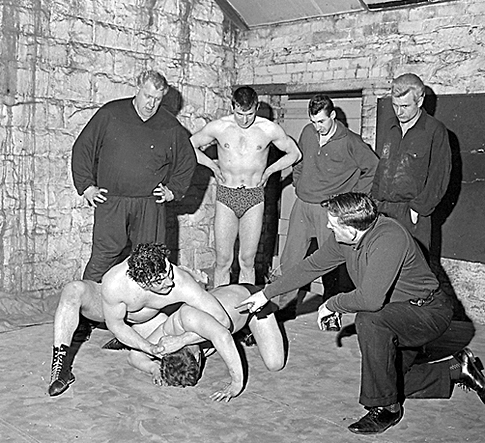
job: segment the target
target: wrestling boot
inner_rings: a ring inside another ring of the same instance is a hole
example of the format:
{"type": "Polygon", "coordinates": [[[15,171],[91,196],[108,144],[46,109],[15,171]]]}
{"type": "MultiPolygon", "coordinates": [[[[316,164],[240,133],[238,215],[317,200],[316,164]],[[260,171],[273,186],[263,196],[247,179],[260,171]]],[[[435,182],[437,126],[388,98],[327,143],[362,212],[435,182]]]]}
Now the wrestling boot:
{"type": "Polygon", "coordinates": [[[58,396],[68,389],[68,388],[75,380],[75,378],[71,371],[71,365],[72,359],[69,350],[69,346],[65,345],[61,345],[60,347],[53,347],[53,354],[51,370],[51,377],[48,392],[50,396],[58,396]]]}
{"type": "Polygon", "coordinates": [[[475,357],[471,350],[465,347],[465,348],[454,355],[455,359],[461,364],[461,373],[459,378],[455,382],[467,390],[474,390],[477,394],[482,402],[485,404],[485,378],[481,371],[484,369],[483,365],[480,359],[475,357]]]}
{"type": "Polygon", "coordinates": [[[367,414],[358,421],[350,425],[348,428],[351,432],[358,434],[375,434],[382,433],[390,427],[395,425],[403,418],[403,409],[402,405],[397,412],[393,412],[383,407],[375,407],[369,408],[369,413],[367,414]]]}

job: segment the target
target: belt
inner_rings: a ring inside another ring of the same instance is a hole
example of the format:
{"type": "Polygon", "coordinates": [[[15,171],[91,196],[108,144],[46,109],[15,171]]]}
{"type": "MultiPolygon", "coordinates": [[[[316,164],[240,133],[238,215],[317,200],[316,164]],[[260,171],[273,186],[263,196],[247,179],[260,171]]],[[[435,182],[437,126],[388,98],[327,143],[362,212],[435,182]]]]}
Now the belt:
{"type": "Polygon", "coordinates": [[[440,287],[431,291],[430,292],[428,296],[424,298],[412,299],[409,300],[409,303],[416,306],[421,307],[427,305],[428,305],[434,300],[434,296],[440,291],[440,287]]]}

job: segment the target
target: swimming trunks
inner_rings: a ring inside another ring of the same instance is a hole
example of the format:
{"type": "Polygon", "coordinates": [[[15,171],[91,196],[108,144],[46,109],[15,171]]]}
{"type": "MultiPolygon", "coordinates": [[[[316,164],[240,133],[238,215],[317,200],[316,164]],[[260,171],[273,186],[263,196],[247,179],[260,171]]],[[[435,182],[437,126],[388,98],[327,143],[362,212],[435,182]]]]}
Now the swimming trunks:
{"type": "Polygon", "coordinates": [[[218,184],[216,190],[216,200],[223,204],[235,213],[236,217],[240,218],[251,208],[264,201],[264,187],[259,187],[247,188],[243,187],[233,188],[228,187],[218,184]]]}
{"type": "Polygon", "coordinates": [[[262,287],[259,287],[249,283],[241,283],[238,285],[245,287],[250,293],[252,295],[262,290],[262,287]]]}

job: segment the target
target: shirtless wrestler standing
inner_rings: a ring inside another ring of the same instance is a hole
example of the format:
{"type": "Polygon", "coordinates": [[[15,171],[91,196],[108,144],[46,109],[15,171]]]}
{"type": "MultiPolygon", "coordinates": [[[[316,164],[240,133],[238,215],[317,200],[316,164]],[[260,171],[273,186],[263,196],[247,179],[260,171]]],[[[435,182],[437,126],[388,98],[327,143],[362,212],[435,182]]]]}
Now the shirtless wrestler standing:
{"type": "Polygon", "coordinates": [[[198,162],[213,171],[217,184],[214,230],[215,231],[216,261],[214,280],[214,287],[229,283],[235,241],[238,235],[240,244],[238,257],[240,268],[239,283],[255,283],[255,274],[254,263],[262,228],[264,208],[264,187],[271,175],[292,165],[302,157],[296,144],[279,125],[265,118],[257,116],[258,102],[257,93],[250,87],[244,86],[239,88],[233,93],[232,100],[233,114],[212,121],[190,138],[195,150],[198,162]],[[267,166],[269,147],[271,143],[285,154],[279,160],[267,166]],[[202,151],[215,141],[217,142],[218,160],[212,160],[202,151]]]}

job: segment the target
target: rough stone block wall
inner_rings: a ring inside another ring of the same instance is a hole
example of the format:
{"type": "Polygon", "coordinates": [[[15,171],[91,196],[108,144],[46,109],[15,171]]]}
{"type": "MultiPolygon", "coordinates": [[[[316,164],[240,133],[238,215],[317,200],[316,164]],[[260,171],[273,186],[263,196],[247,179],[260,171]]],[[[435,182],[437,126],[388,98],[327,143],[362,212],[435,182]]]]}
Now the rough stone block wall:
{"type": "MultiPolygon", "coordinates": [[[[362,90],[363,99],[362,116],[362,136],[367,143],[374,147],[376,124],[377,99],[387,94],[391,80],[404,72],[415,72],[436,94],[485,93],[485,0],[460,0],[445,2],[432,0],[429,4],[394,9],[383,12],[359,12],[253,29],[241,35],[238,41],[237,74],[238,84],[256,84],[261,85],[284,84],[287,92],[362,90]]],[[[483,315],[485,308],[485,264],[443,259],[442,264],[456,292],[461,298],[471,317],[485,323],[483,315]]]]}
{"type": "MultiPolygon", "coordinates": [[[[75,138],[96,110],[107,101],[133,95],[136,75],[145,68],[161,70],[183,99],[178,118],[191,131],[198,129],[209,119],[227,112],[230,101],[226,99],[234,80],[234,50],[236,31],[225,19],[217,4],[211,0],[81,0],[69,1],[47,0],[4,0],[0,7],[0,286],[2,301],[27,294],[33,299],[41,300],[68,281],[80,277],[90,253],[93,212],[77,194],[73,186],[70,169],[71,148],[75,138]]],[[[174,245],[176,259],[188,266],[208,266],[212,260],[210,227],[212,222],[211,187],[207,196],[194,201],[172,206],[172,211],[179,220],[178,233],[183,242],[174,245]]],[[[200,195],[196,184],[209,184],[206,180],[195,184],[189,195],[200,195]]]]}

